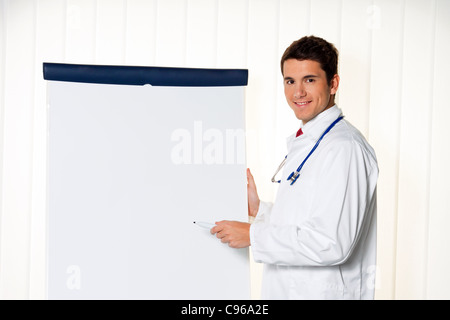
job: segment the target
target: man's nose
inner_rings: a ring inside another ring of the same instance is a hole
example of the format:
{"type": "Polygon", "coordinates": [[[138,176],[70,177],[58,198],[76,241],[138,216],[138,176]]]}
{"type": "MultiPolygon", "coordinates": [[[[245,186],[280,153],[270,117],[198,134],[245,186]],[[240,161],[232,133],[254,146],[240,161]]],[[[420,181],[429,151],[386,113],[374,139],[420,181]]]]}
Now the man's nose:
{"type": "Polygon", "coordinates": [[[303,86],[302,85],[298,85],[295,89],[294,96],[294,98],[298,99],[303,97],[306,96],[306,91],[305,91],[303,86]]]}

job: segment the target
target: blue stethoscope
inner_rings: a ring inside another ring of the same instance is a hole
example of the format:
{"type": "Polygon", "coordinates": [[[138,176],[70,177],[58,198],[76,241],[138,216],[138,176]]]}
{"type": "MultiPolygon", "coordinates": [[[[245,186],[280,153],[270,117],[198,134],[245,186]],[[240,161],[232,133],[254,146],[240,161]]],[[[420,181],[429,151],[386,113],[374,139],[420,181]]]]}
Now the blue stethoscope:
{"type": "MultiPolygon", "coordinates": [[[[328,132],[340,121],[344,118],[344,116],[340,116],[325,130],[309,153],[297,169],[297,170],[292,172],[286,180],[291,182],[290,185],[292,185],[296,182],[300,175],[300,172],[305,163],[308,159],[314,152],[317,148],[321,141],[328,132]]],[[[279,172],[284,166],[287,160],[287,154],[284,159],[278,168],[271,180],[274,183],[281,183],[281,180],[275,180],[276,176],[279,172]]]]}

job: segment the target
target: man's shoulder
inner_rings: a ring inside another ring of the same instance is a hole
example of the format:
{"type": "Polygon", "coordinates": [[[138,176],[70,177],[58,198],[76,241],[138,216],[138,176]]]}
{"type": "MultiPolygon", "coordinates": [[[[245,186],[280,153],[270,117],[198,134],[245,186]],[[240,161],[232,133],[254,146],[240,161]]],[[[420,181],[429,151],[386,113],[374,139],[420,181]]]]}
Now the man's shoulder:
{"type": "Polygon", "coordinates": [[[335,131],[330,142],[330,146],[332,145],[333,148],[336,148],[350,152],[359,150],[367,154],[376,161],[375,151],[361,132],[354,126],[350,122],[346,121],[342,121],[341,125],[337,126],[335,131]]]}

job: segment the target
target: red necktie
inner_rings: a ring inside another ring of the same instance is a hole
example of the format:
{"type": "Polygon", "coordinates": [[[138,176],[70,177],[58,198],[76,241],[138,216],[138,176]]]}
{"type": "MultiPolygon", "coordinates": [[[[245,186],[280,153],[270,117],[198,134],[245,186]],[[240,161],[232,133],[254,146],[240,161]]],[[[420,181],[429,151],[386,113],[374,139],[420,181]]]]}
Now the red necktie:
{"type": "Polygon", "coordinates": [[[303,132],[301,128],[297,131],[296,137],[298,137],[303,134],[303,132]]]}

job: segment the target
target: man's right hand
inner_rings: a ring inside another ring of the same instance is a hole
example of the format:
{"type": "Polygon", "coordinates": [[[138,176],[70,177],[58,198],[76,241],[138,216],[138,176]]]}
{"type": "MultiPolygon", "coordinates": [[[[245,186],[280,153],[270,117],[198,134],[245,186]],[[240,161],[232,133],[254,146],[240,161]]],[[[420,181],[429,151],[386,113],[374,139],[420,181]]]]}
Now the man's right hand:
{"type": "Polygon", "coordinates": [[[250,171],[250,169],[247,169],[247,184],[248,206],[248,215],[251,216],[256,217],[257,213],[259,209],[260,201],[259,197],[257,193],[256,185],[253,177],[250,171]]]}

